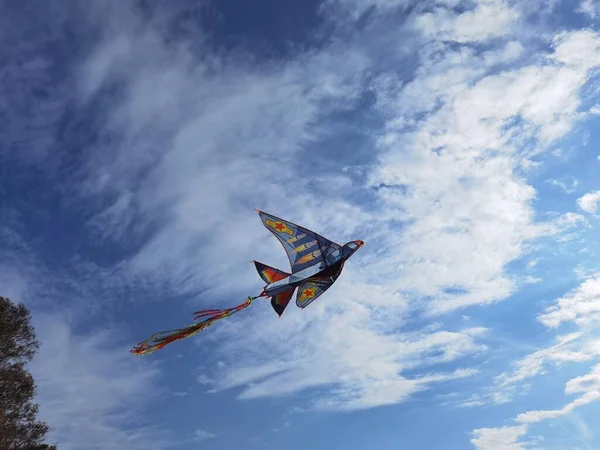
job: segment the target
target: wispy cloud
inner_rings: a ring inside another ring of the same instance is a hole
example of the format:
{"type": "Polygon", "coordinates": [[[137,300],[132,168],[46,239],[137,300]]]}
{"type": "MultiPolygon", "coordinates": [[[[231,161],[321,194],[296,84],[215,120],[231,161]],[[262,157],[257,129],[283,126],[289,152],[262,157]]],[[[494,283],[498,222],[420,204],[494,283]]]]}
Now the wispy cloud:
{"type": "MultiPolygon", "coordinates": [[[[323,301],[275,320],[266,303],[212,329],[198,341],[204,364],[189,376],[214,393],[237,388],[240,400],[293,396],[304,410],[356,410],[399,403],[442,385],[456,390],[480,374],[480,360],[491,352],[486,338],[495,331],[480,326],[473,307],[505,301],[526,283],[542,285],[539,277],[514,274],[508,266],[534,252],[537,238],[574,238],[589,218],[573,212],[537,210],[538,194],[529,178],[583,117],[582,93],[600,63],[599,37],[590,29],[528,36],[528,9],[547,6],[490,0],[461,3],[441,0],[413,7],[403,0],[326,1],[321,10],[327,29],[334,24],[333,38],[309,49],[292,52],[287,58],[262,60],[240,49],[217,49],[205,29],[186,30],[193,39],[169,33],[181,11],[145,10],[143,16],[120,4],[106,9],[94,4],[77,20],[95,33],[63,78],[74,84],[48,94],[33,123],[22,99],[7,91],[13,113],[6,141],[19,143],[25,135],[30,153],[16,158],[38,168],[54,154],[54,169],[65,164],[64,176],[55,180],[61,206],[74,215],[53,226],[78,223],[70,243],[80,238],[91,248],[65,248],[61,268],[48,269],[27,250],[30,241],[14,232],[16,225],[0,226],[2,244],[11,241],[10,264],[0,265],[0,281],[17,297],[30,290],[65,299],[72,322],[40,309],[41,357],[34,368],[39,375],[42,410],[64,448],[162,448],[171,444],[168,433],[136,421],[133,413],[148,406],[146,393],[157,387],[158,365],[142,370],[125,350],[107,345],[107,333],[81,329],[84,313],[114,319],[116,299],[129,296],[136,305],[162,297],[217,306],[256,291],[261,283],[246,260],[257,259],[285,268],[285,255],[252,214],[255,206],[307,226],[335,240],[361,238],[367,242],[323,301]],[[89,119],[62,128],[57,110],[89,119]],[[60,149],[67,133],[77,143],[77,152],[60,149]],[[339,124],[339,115],[352,116],[352,134],[339,124]],[[455,310],[468,308],[469,322],[456,320],[455,310]],[[402,11],[402,20],[390,27],[390,17],[402,11]],[[78,131],[93,128],[82,144],[78,131]]],[[[472,397],[471,404],[505,403],[529,380],[566,363],[590,363],[598,354],[597,341],[582,328],[594,316],[594,277],[541,313],[539,320],[548,329],[569,321],[581,330],[559,336],[549,346],[532,352],[496,379],[486,397],[472,397]]],[[[471,442],[478,448],[525,449],[528,424],[566,413],[593,398],[594,371],[571,380],[565,393],[581,396],[554,410],[524,412],[521,425],[476,429],[471,442]]],[[[38,55],[2,71],[8,81],[24,73],[39,85],[51,85],[48,57],[38,55]]],[[[595,213],[593,191],[577,203],[584,212],[595,213]]],[[[215,437],[209,430],[197,429],[195,441],[215,437]]]]}
{"type": "Polygon", "coordinates": [[[555,179],[550,179],[546,181],[548,183],[559,188],[566,193],[571,193],[575,192],[577,187],[579,183],[575,178],[572,178],[569,182],[555,179]]]}
{"type": "MultiPolygon", "coordinates": [[[[331,110],[350,106],[357,93],[365,66],[365,59],[358,53],[335,48],[315,54],[301,55],[298,60],[282,66],[268,65],[254,67],[232,54],[228,60],[198,61],[184,46],[173,52],[158,43],[159,37],[149,32],[142,34],[131,32],[132,26],[121,30],[117,37],[112,36],[91,55],[82,74],[81,85],[99,88],[118,76],[125,84],[125,92],[121,101],[114,105],[107,126],[115,127],[126,136],[114,148],[114,160],[90,167],[88,183],[97,192],[117,199],[93,219],[96,227],[103,227],[105,236],[112,236],[118,228],[125,229],[134,217],[138,228],[145,223],[161,224],[130,262],[130,269],[154,279],[167,280],[180,290],[195,289],[223,278],[231,268],[222,261],[223,256],[235,251],[241,261],[251,258],[260,238],[259,229],[247,227],[253,205],[283,214],[316,199],[303,193],[312,185],[295,171],[281,171],[282,167],[295,167],[305,146],[325,132],[317,122],[331,110]],[[159,145],[146,152],[149,132],[159,145]],[[138,189],[132,190],[140,171],[147,172],[138,189]],[[146,48],[153,57],[139,61],[140,48],[146,48]],[[98,71],[97,66],[119,69],[117,74],[98,71]],[[112,51],[117,42],[122,51],[112,51]],[[286,204],[286,210],[274,205],[286,204]]],[[[299,208],[303,215],[309,208],[299,208]]]]}
{"type": "Polygon", "coordinates": [[[201,442],[212,438],[216,438],[216,435],[212,433],[202,429],[196,429],[195,434],[194,441],[199,442],[201,442]]]}
{"type": "MultiPolygon", "coordinates": [[[[303,317],[286,316],[285,333],[303,342],[297,350],[273,338],[283,332],[280,324],[253,326],[250,316],[217,332],[225,342],[243,326],[253,337],[244,344],[267,345],[281,361],[274,365],[237,341],[253,359],[226,358],[227,368],[216,389],[247,385],[240,397],[247,398],[289,394],[311,388],[328,387],[330,394],[325,403],[338,409],[354,409],[399,402],[432,384],[468,375],[473,371],[428,373],[409,378],[402,372],[458,360],[482,350],[472,330],[426,331],[414,337],[388,331],[404,324],[406,312],[420,309],[422,296],[431,299],[425,314],[441,314],[471,305],[500,301],[515,291],[518,283],[503,272],[506,264],[524,255],[532,239],[558,231],[567,218],[562,216],[555,224],[536,224],[531,204],[536,192],[517,173],[520,159],[532,156],[523,143],[530,138],[539,139],[542,150],[570,131],[577,117],[578,93],[596,62],[597,39],[592,32],[557,35],[546,63],[496,71],[499,64],[513,63],[525,53],[521,44],[511,41],[480,54],[471,49],[444,48],[446,38],[482,42],[503,35],[522,17],[506,3],[490,0],[460,14],[444,9],[418,16],[421,63],[413,81],[394,80],[395,72],[381,74],[373,87],[364,85],[372,61],[365,47],[335,44],[282,65],[254,67],[238,55],[199,61],[184,45],[171,52],[148,28],[141,34],[135,22],[108,36],[84,65],[81,81],[83,101],[90,101],[102,86],[117,78],[124,86],[123,96],[110,108],[106,126],[120,131],[124,138],[114,146],[114,158],[95,160],[87,181],[92,193],[117,198],[93,222],[109,237],[118,225],[128,226],[132,219],[114,211],[135,210],[135,223],[153,233],[129,260],[127,269],[138,276],[166,282],[180,294],[193,293],[210,285],[214,294],[223,293],[230,273],[240,268],[228,256],[235,252],[236,260],[280,258],[277,245],[256,246],[266,238],[260,227],[250,227],[250,203],[311,227],[337,240],[355,234],[377,243],[378,251],[361,256],[370,268],[349,270],[326,304],[303,312],[303,317]],[[319,123],[336,110],[350,108],[367,86],[377,95],[376,112],[388,120],[383,134],[377,138],[377,160],[363,185],[350,174],[319,173],[325,189],[281,167],[293,167],[310,156],[311,146],[328,133],[319,123]],[[376,193],[376,210],[348,202],[341,192],[351,190],[376,193]],[[501,28],[481,25],[492,17],[504,20],[501,28]],[[377,308],[398,308],[398,312],[387,318],[377,308]],[[162,144],[146,152],[148,138],[162,144]],[[403,217],[404,225],[398,230],[392,219],[403,217]],[[442,357],[427,358],[432,351],[442,352],[442,357]],[[582,57],[573,57],[572,47],[577,47],[582,57]],[[441,44],[444,51],[441,58],[435,53],[441,44]],[[153,57],[139,57],[141,48],[153,57]],[[512,125],[514,116],[523,120],[512,125]]],[[[234,288],[241,293],[256,284],[256,276],[247,268],[234,288]]],[[[217,347],[226,355],[234,350],[227,342],[217,347]]]]}
{"type": "Polygon", "coordinates": [[[553,363],[557,365],[567,362],[582,362],[589,361],[595,357],[596,351],[593,344],[582,351],[579,340],[583,334],[579,332],[563,336],[558,337],[555,344],[547,348],[542,349],[528,355],[524,358],[516,363],[513,372],[504,373],[496,377],[496,381],[501,389],[505,389],[516,383],[519,383],[546,372],[546,364],[553,363]]]}
{"type": "MultiPolygon", "coordinates": [[[[331,391],[312,406],[310,400],[304,404],[321,409],[355,410],[402,401],[434,384],[472,376],[477,372],[470,369],[444,373],[431,373],[431,367],[460,360],[471,354],[485,350],[483,346],[478,345],[473,341],[485,330],[469,329],[458,332],[436,332],[384,334],[373,326],[380,320],[364,306],[343,301],[338,295],[337,311],[325,315],[319,310],[299,316],[288,315],[285,322],[244,324],[246,337],[243,357],[239,355],[240,342],[225,345],[224,350],[237,351],[238,357],[215,371],[214,377],[216,390],[247,385],[239,396],[244,399],[280,396],[323,386],[331,386],[331,391]],[[264,352],[255,349],[268,349],[270,353],[279,355],[277,363],[268,364],[259,359],[264,352]],[[403,376],[402,372],[418,370],[418,376],[403,376]],[[283,342],[271,338],[283,333],[288,337],[283,342]]],[[[234,331],[219,330],[226,336],[234,331]]]]}
{"type": "Polygon", "coordinates": [[[433,12],[428,12],[419,16],[416,22],[417,26],[426,36],[441,40],[449,40],[461,43],[476,42],[484,42],[489,39],[511,34],[511,28],[518,24],[519,12],[503,0],[483,0],[475,3],[475,7],[459,14],[455,13],[451,5],[438,6],[433,12]]]}
{"type": "MultiPolygon", "coordinates": [[[[479,56],[468,50],[448,50],[443,57],[429,62],[425,53],[421,76],[401,89],[393,101],[388,98],[382,106],[394,117],[388,126],[389,131],[380,139],[380,165],[370,180],[388,210],[397,211],[410,222],[391,247],[402,247],[402,255],[392,255],[384,263],[393,267],[402,264],[402,274],[394,281],[394,286],[414,289],[433,298],[433,310],[439,313],[470,305],[499,301],[514,292],[514,282],[503,273],[504,265],[526,253],[528,242],[551,231],[554,227],[534,222],[531,205],[536,192],[517,175],[517,162],[530,153],[523,145],[528,137],[540,139],[539,149],[546,148],[572,128],[580,101],[578,91],[587,81],[592,64],[599,62],[596,36],[590,31],[559,35],[554,41],[554,52],[548,55],[549,63],[542,66],[528,66],[485,76],[486,68],[479,56]],[[569,48],[579,45],[590,58],[584,61],[572,58],[569,48]],[[459,287],[463,293],[448,295],[443,289],[459,287]],[[517,116],[524,119],[513,126],[510,121],[517,116]],[[425,112],[429,113],[420,122],[415,119],[425,112]],[[463,254],[469,254],[470,258],[456,258],[463,254]]],[[[558,219],[557,224],[564,224],[578,216],[571,214],[558,219]]]]}
{"type": "Polygon", "coordinates": [[[390,11],[395,11],[398,9],[404,9],[410,6],[410,0],[325,0],[322,4],[322,8],[325,13],[329,15],[331,19],[336,21],[347,20],[353,23],[370,13],[379,14],[384,14],[390,11]]]}
{"type": "MultiPolygon", "coordinates": [[[[595,326],[589,326],[598,322],[598,318],[594,313],[594,300],[600,292],[597,275],[584,281],[574,290],[557,300],[555,305],[546,309],[538,318],[546,327],[557,328],[562,322],[570,322],[575,324],[581,329],[574,333],[558,337],[554,345],[530,354],[516,363],[513,373],[501,375],[496,379],[501,389],[507,389],[530,378],[541,376],[551,376],[547,363],[553,363],[555,370],[563,365],[577,363],[581,364],[597,360],[600,355],[600,341],[595,330],[595,326]],[[580,317],[580,312],[584,312],[584,318],[580,317]]],[[[518,414],[514,420],[522,424],[531,424],[568,415],[578,408],[596,401],[600,398],[600,367],[596,365],[586,374],[572,378],[565,383],[565,395],[579,395],[560,408],[547,410],[531,410],[518,414]]],[[[511,445],[514,441],[510,434],[505,436],[501,433],[502,438],[511,445]]],[[[522,427],[510,427],[522,431],[521,435],[525,434],[527,429],[522,427]]],[[[488,429],[494,434],[498,429],[488,429]]]]}
{"type": "Polygon", "coordinates": [[[600,276],[597,275],[586,280],[575,290],[563,297],[557,300],[556,304],[548,308],[540,315],[539,319],[545,326],[555,328],[564,322],[574,322],[581,326],[591,323],[599,322],[600,318],[600,276]]]}
{"type": "Polygon", "coordinates": [[[589,18],[593,19],[597,18],[599,6],[597,0],[581,0],[577,9],[577,11],[588,16],[589,18]]]}
{"type": "Polygon", "coordinates": [[[516,419],[518,422],[525,423],[533,423],[566,415],[573,411],[574,409],[590,403],[599,399],[600,397],[600,390],[593,390],[586,392],[580,397],[567,404],[562,408],[557,410],[535,411],[527,411],[529,412],[519,414],[516,419]]]}
{"type": "Polygon", "coordinates": [[[524,424],[519,426],[509,426],[498,428],[488,428],[478,429],[473,431],[473,437],[471,441],[477,450],[525,450],[526,444],[520,440],[527,432],[527,428],[524,424]]]}
{"type": "Polygon", "coordinates": [[[112,346],[116,334],[106,329],[94,332],[74,333],[65,317],[50,315],[36,314],[35,319],[36,333],[42,344],[38,355],[34,361],[31,369],[38,385],[41,418],[49,423],[53,429],[51,439],[59,442],[63,449],[121,449],[125,447],[133,449],[157,449],[169,447],[172,442],[167,432],[159,427],[146,423],[139,415],[159,391],[156,384],[159,373],[158,367],[154,365],[141,366],[139,360],[132,359],[126,348],[112,346]]]}

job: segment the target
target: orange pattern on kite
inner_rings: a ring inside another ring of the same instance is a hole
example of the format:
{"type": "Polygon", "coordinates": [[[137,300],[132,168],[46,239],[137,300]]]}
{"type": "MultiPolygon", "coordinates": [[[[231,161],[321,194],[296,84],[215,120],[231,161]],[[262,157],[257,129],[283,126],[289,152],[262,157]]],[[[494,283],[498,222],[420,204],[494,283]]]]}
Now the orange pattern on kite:
{"type": "Polygon", "coordinates": [[[303,256],[295,262],[297,263],[295,264],[302,264],[312,260],[313,259],[317,257],[321,254],[320,250],[316,250],[304,256],[303,256]]]}

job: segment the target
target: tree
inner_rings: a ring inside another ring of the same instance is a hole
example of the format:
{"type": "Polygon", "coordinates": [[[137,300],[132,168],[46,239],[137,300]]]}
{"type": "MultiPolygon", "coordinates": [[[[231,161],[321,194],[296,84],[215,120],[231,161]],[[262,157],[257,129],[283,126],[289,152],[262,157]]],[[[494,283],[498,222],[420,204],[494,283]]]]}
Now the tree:
{"type": "Polygon", "coordinates": [[[32,325],[30,311],[22,304],[16,305],[8,298],[0,297],[0,450],[56,450],[55,446],[44,444],[43,441],[49,429],[48,424],[37,421],[38,405],[33,402],[36,387],[34,379],[24,365],[33,359],[39,347],[32,325]]]}

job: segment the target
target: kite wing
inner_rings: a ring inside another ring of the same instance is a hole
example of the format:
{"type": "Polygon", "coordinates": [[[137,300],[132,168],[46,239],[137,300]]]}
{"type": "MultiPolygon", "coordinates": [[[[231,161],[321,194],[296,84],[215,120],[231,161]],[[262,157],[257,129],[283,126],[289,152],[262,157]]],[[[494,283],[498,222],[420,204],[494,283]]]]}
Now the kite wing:
{"type": "Polygon", "coordinates": [[[285,309],[290,301],[295,290],[295,288],[289,290],[276,295],[271,298],[271,303],[272,307],[280,318],[283,313],[285,309]]]}
{"type": "Polygon", "coordinates": [[[270,284],[285,278],[291,275],[280,270],[259,262],[257,261],[253,261],[255,265],[256,269],[260,276],[266,283],[270,284]]]}
{"type": "Polygon", "coordinates": [[[303,309],[315,300],[334,284],[335,281],[339,275],[332,277],[325,277],[313,278],[299,286],[296,301],[296,306],[303,309]]]}
{"type": "Polygon", "coordinates": [[[325,238],[312,231],[285,220],[261,211],[258,211],[262,222],[265,227],[274,234],[283,246],[290,262],[292,274],[316,264],[323,263],[323,267],[326,267],[335,260],[336,256],[339,255],[341,247],[340,245],[325,238]]]}

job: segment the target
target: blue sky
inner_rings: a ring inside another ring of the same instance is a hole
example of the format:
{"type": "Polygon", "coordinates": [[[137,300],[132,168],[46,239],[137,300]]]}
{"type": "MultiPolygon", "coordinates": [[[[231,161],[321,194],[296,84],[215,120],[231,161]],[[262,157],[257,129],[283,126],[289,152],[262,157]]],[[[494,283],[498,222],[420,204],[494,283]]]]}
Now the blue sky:
{"type": "Polygon", "coordinates": [[[600,3],[594,1],[410,0],[239,1],[111,2],[64,0],[0,6],[0,199],[0,292],[31,307],[42,349],[31,367],[39,386],[40,416],[53,427],[51,439],[63,449],[378,449],[419,448],[453,450],[590,449],[600,447],[597,418],[600,413],[600,277],[598,223],[600,211],[600,83],[600,3]],[[266,300],[199,335],[142,359],[128,354],[131,346],[156,331],[187,325],[196,309],[232,306],[259,292],[263,284],[248,260],[255,259],[285,270],[288,262],[279,244],[261,225],[255,207],[314,229],[339,243],[361,238],[367,244],[351,259],[334,287],[306,310],[291,309],[279,320],[266,300]]]}

